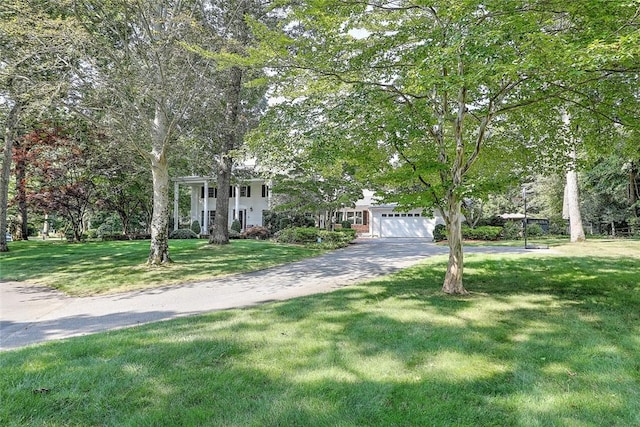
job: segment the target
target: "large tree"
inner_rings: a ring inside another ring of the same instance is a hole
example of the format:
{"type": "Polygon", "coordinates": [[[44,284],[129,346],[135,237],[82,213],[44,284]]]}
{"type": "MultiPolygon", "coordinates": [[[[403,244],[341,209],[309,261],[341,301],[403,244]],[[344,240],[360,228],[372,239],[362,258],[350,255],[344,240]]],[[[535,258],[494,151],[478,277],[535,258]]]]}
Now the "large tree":
{"type": "Polygon", "coordinates": [[[82,36],[73,17],[63,12],[67,2],[63,0],[56,3],[40,0],[4,0],[0,5],[0,116],[4,119],[2,125],[3,145],[1,162],[0,185],[0,251],[8,250],[5,235],[7,223],[7,207],[13,145],[20,134],[20,127],[27,117],[35,120],[46,115],[49,110],[55,107],[66,94],[74,66],[77,62],[78,53],[74,47],[82,45],[82,36]]]}
{"type": "Polygon", "coordinates": [[[203,33],[207,35],[190,48],[217,64],[217,70],[206,76],[211,81],[210,90],[201,93],[201,114],[190,117],[193,126],[191,131],[194,137],[202,142],[201,154],[206,164],[207,174],[215,174],[217,187],[216,212],[208,243],[217,244],[229,244],[229,208],[230,188],[234,179],[234,168],[238,166],[245,160],[241,151],[246,131],[255,124],[264,105],[265,85],[248,85],[263,75],[263,71],[258,67],[254,67],[244,59],[239,61],[229,61],[230,56],[245,58],[255,43],[255,38],[248,22],[254,20],[266,23],[265,3],[258,0],[201,0],[203,33]]]}
{"type": "MultiPolygon", "coordinates": [[[[330,136],[357,147],[359,163],[380,183],[403,188],[402,192],[387,193],[387,200],[396,201],[404,208],[440,209],[447,225],[450,254],[442,291],[454,294],[466,293],[463,283],[463,255],[461,229],[461,201],[473,192],[472,174],[485,175],[478,168],[482,153],[488,148],[517,151],[531,143],[562,151],[565,145],[550,138],[511,141],[501,138],[517,115],[521,118],[538,115],[537,106],[547,102],[562,105],[566,100],[562,96],[603,77],[606,71],[585,72],[584,63],[578,63],[592,42],[620,35],[618,31],[633,32],[635,27],[621,25],[636,20],[636,5],[626,2],[593,1],[567,2],[540,0],[496,0],[366,1],[312,1],[290,2],[278,11],[287,18],[280,31],[266,37],[261,54],[271,52],[270,66],[281,72],[276,94],[284,100],[278,105],[306,112],[296,121],[288,120],[297,132],[277,133],[278,137],[294,146],[298,137],[330,136]],[[595,10],[608,17],[605,23],[599,23],[595,10]]],[[[499,161],[485,161],[483,167],[511,167],[509,156],[499,161]]]]}
{"type": "Polygon", "coordinates": [[[191,108],[199,108],[192,102],[198,94],[206,90],[200,76],[210,68],[208,60],[186,48],[184,44],[196,42],[201,27],[197,19],[199,9],[197,1],[149,0],[134,1],[118,0],[111,2],[92,0],[76,0],[76,11],[93,42],[89,65],[84,68],[83,81],[85,89],[80,100],[85,112],[97,118],[119,138],[130,143],[147,161],[151,171],[153,186],[153,211],[151,223],[151,243],[147,264],[158,265],[170,262],[168,239],[169,203],[169,154],[176,141],[176,132],[191,108]]]}

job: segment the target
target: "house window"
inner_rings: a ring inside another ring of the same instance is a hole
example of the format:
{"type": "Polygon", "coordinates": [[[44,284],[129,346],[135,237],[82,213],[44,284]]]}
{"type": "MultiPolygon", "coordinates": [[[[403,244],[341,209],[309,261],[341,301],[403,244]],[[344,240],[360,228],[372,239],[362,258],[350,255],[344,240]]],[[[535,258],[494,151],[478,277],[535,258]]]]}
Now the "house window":
{"type": "MultiPolygon", "coordinates": [[[[217,188],[213,187],[209,187],[208,190],[208,197],[211,198],[217,198],[217,188]]],[[[204,187],[201,187],[201,198],[204,198],[204,187]]]]}
{"type": "Polygon", "coordinates": [[[383,217],[387,217],[387,214],[382,213],[384,214],[380,215],[383,217]]]}
{"type": "MultiPolygon", "coordinates": [[[[249,186],[239,186],[240,192],[240,197],[251,197],[251,187],[249,186]]],[[[229,197],[235,197],[237,196],[236,187],[234,186],[230,186],[229,197]]]]}
{"type": "Polygon", "coordinates": [[[268,197],[269,188],[268,185],[264,184],[262,184],[262,197],[264,198],[268,197]]]}
{"type": "MultiPolygon", "coordinates": [[[[347,221],[354,225],[368,225],[368,212],[364,211],[352,211],[348,212],[338,212],[338,222],[347,221]]],[[[385,214],[382,215],[385,216],[385,214]]]]}

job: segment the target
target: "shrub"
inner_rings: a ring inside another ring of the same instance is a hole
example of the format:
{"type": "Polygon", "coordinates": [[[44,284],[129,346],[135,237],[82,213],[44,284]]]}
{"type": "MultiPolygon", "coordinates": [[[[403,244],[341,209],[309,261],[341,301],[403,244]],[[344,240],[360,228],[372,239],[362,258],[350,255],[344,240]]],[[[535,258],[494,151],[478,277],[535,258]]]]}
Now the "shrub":
{"type": "Polygon", "coordinates": [[[439,241],[443,241],[447,239],[446,228],[447,227],[443,224],[437,224],[434,229],[433,233],[434,241],[438,242],[439,241]]]}
{"type": "Polygon", "coordinates": [[[347,246],[355,237],[355,229],[354,233],[323,230],[318,230],[318,236],[320,239],[320,243],[321,247],[331,249],[335,249],[347,246]]]}
{"type": "Polygon", "coordinates": [[[279,219],[277,223],[277,228],[278,230],[282,230],[288,228],[289,228],[292,226],[289,218],[283,217],[284,218],[279,218],[279,219]]]}
{"type": "Polygon", "coordinates": [[[190,229],[178,229],[170,233],[169,238],[172,239],[193,239],[198,238],[197,234],[195,233],[190,229]]]}
{"type": "Polygon", "coordinates": [[[542,228],[539,224],[535,223],[532,223],[527,225],[527,227],[526,232],[528,237],[534,237],[541,236],[545,233],[544,232],[542,228]]]}
{"type": "Polygon", "coordinates": [[[347,221],[342,221],[341,223],[341,227],[344,229],[351,229],[351,222],[347,221]]]}
{"type": "Polygon", "coordinates": [[[357,231],[356,229],[350,228],[340,228],[335,230],[336,232],[349,235],[351,240],[352,240],[356,237],[357,231]]]}
{"type": "Polygon", "coordinates": [[[199,235],[201,232],[201,227],[198,221],[196,220],[192,222],[190,228],[195,234],[199,235]]]}
{"type": "Polygon", "coordinates": [[[230,229],[229,232],[229,239],[241,239],[243,238],[242,234],[234,229],[230,229]]]}
{"type": "Polygon", "coordinates": [[[240,233],[242,229],[242,227],[239,221],[238,220],[234,220],[231,225],[230,230],[237,231],[235,232],[240,233]]]}
{"type": "Polygon", "coordinates": [[[503,218],[499,216],[491,216],[493,217],[485,218],[482,219],[478,222],[477,226],[496,226],[501,227],[505,225],[508,221],[503,218]]]}
{"type": "Polygon", "coordinates": [[[86,233],[85,233],[88,239],[95,239],[98,237],[98,233],[96,229],[90,229],[89,231],[88,229],[86,233]]]}
{"type": "Polygon", "coordinates": [[[265,240],[269,238],[270,234],[269,230],[265,227],[258,226],[254,226],[246,230],[241,234],[242,238],[248,239],[265,240]]]}
{"type": "Polygon", "coordinates": [[[550,217],[549,220],[549,233],[553,235],[568,235],[568,230],[567,221],[561,217],[550,217]]]}
{"type": "Polygon", "coordinates": [[[106,233],[102,234],[101,239],[103,241],[120,241],[129,240],[129,238],[127,235],[120,233],[106,233]]]}
{"type": "Polygon", "coordinates": [[[295,233],[295,229],[293,228],[284,228],[286,229],[282,229],[274,234],[274,237],[277,242],[282,243],[296,243],[295,238],[296,234],[295,233]]]}
{"type": "Polygon", "coordinates": [[[281,230],[274,235],[275,240],[280,243],[290,243],[311,245],[320,243],[323,248],[337,248],[347,246],[353,239],[356,233],[356,229],[347,229],[344,231],[330,231],[309,227],[298,227],[294,228],[289,228],[281,230]]]}
{"type": "Polygon", "coordinates": [[[629,235],[632,236],[640,236],[640,219],[637,217],[630,217],[627,221],[629,228],[629,235]]]}
{"type": "Polygon", "coordinates": [[[504,223],[502,231],[502,238],[509,240],[516,240],[520,238],[522,229],[520,222],[510,221],[504,223]]]}
{"type": "Polygon", "coordinates": [[[70,242],[74,242],[75,240],[75,234],[73,230],[69,229],[67,229],[66,231],[65,229],[64,235],[67,241],[70,242]]]}
{"type": "Polygon", "coordinates": [[[473,229],[464,225],[462,228],[463,238],[473,240],[498,240],[503,229],[502,227],[490,226],[483,226],[473,229]]]}
{"type": "Polygon", "coordinates": [[[295,241],[298,243],[312,243],[317,242],[318,234],[319,230],[315,228],[309,227],[294,227],[295,237],[295,241]]]}

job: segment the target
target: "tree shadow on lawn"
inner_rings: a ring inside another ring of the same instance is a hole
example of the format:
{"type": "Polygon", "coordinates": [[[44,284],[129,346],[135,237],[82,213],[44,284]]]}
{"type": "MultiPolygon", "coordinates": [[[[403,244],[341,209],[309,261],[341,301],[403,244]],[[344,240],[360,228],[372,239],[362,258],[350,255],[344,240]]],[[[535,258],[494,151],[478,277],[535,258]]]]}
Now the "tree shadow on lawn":
{"type": "Polygon", "coordinates": [[[13,402],[2,413],[5,420],[81,424],[336,425],[634,425],[639,419],[640,362],[637,335],[637,296],[637,269],[619,270],[620,262],[608,259],[574,260],[570,258],[551,258],[535,261],[517,258],[468,258],[467,287],[475,293],[460,298],[440,295],[442,264],[427,264],[398,273],[387,279],[337,291],[244,310],[236,310],[143,326],[134,329],[44,345],[39,352],[18,351],[1,355],[4,374],[0,394],[3,402],[13,402]],[[33,394],[38,387],[51,388],[50,394],[33,394]],[[607,290],[599,273],[607,274],[607,290]],[[112,418],[105,420],[105,407],[112,418]]]}

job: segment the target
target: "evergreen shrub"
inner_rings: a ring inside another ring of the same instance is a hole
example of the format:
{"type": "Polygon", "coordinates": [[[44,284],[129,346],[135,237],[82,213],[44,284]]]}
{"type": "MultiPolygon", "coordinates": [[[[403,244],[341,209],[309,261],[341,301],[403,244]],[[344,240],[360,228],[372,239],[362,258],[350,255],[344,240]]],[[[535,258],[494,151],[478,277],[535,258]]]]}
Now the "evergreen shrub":
{"type": "Polygon", "coordinates": [[[498,240],[503,230],[503,227],[493,226],[481,226],[473,229],[467,226],[463,226],[462,229],[463,238],[473,240],[485,240],[489,241],[498,240]]]}
{"type": "Polygon", "coordinates": [[[199,235],[201,232],[201,227],[198,221],[196,220],[192,222],[190,228],[195,234],[199,235]]]}
{"type": "Polygon", "coordinates": [[[502,231],[502,238],[509,240],[517,240],[521,237],[522,229],[521,222],[509,221],[504,224],[502,231]]]}
{"type": "Polygon", "coordinates": [[[439,242],[439,241],[443,241],[447,239],[447,235],[446,226],[443,224],[437,224],[434,229],[433,233],[434,241],[439,242]]]}
{"type": "Polygon", "coordinates": [[[197,234],[195,233],[190,229],[178,229],[170,233],[169,238],[172,239],[194,239],[198,238],[197,234]]]}
{"type": "Polygon", "coordinates": [[[234,220],[231,225],[230,230],[237,231],[235,232],[239,233],[242,231],[242,227],[239,221],[238,220],[234,220]]]}
{"type": "Polygon", "coordinates": [[[527,228],[526,232],[528,237],[536,237],[541,236],[545,233],[544,232],[542,228],[539,224],[535,223],[527,224],[527,228]]]}

